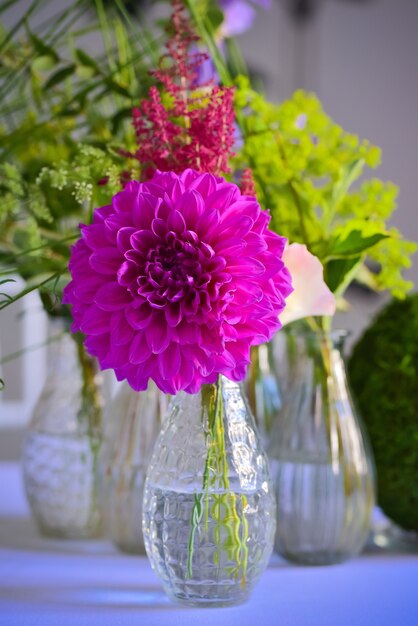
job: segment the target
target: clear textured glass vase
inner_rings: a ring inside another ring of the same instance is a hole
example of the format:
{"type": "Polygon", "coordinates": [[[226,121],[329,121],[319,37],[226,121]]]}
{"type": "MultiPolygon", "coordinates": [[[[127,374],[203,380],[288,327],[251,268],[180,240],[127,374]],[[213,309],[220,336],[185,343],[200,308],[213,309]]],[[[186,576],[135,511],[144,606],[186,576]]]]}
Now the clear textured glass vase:
{"type": "Polygon", "coordinates": [[[174,399],[157,441],[146,479],[143,514],[143,527],[146,550],[152,566],[161,579],[166,592],[173,599],[184,604],[200,606],[223,606],[244,602],[267,565],[273,546],[275,526],[275,502],[269,475],[268,463],[259,441],[253,419],[239,385],[221,377],[215,385],[204,385],[197,395],[180,394],[174,399]]]}
{"type": "Polygon", "coordinates": [[[286,399],[275,426],[269,451],[277,501],[277,524],[275,550],[286,559],[309,565],[321,565],[341,562],[359,553],[367,540],[375,497],[374,465],[366,436],[353,404],[347,382],[342,352],[345,332],[328,333],[296,330],[286,333],[289,367],[293,374],[291,393],[285,395],[286,399]]]}
{"type": "Polygon", "coordinates": [[[56,319],[51,325],[51,338],[48,348],[48,364],[46,381],[35,407],[23,440],[22,463],[25,489],[32,513],[42,534],[55,537],[78,539],[97,536],[100,531],[100,518],[95,477],[98,452],[102,438],[101,401],[99,390],[101,379],[98,375],[95,361],[86,354],[82,345],[77,343],[65,329],[65,323],[56,319]]]}
{"type": "Polygon", "coordinates": [[[248,369],[245,384],[245,388],[250,408],[254,416],[258,431],[263,446],[266,450],[270,442],[270,438],[272,429],[282,405],[282,396],[275,370],[273,351],[273,343],[269,343],[251,347],[251,364],[248,369]]]}
{"type": "Polygon", "coordinates": [[[129,553],[145,553],[142,529],[142,507],[145,477],[162,421],[167,411],[168,396],[164,395],[151,380],[145,392],[135,392],[126,381],[121,386],[106,412],[105,422],[108,427],[100,455],[99,468],[99,476],[101,507],[105,533],[120,550],[129,553]]]}

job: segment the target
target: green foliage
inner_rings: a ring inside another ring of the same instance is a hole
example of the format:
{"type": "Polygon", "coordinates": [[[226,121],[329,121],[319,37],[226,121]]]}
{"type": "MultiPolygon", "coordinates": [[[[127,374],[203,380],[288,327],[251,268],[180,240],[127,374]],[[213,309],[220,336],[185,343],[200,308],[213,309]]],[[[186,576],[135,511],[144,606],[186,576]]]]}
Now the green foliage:
{"type": "MultiPolygon", "coordinates": [[[[80,143],[70,161],[62,161],[51,167],[43,167],[33,184],[24,180],[24,173],[15,166],[7,164],[0,166],[0,197],[6,198],[7,202],[0,204],[0,264],[2,274],[16,272],[34,288],[49,276],[51,280],[42,286],[41,290],[45,296],[44,301],[48,309],[59,303],[62,290],[68,277],[67,268],[71,243],[79,236],[78,224],[90,222],[93,208],[109,203],[113,195],[121,189],[121,172],[132,177],[138,174],[125,168],[128,160],[111,151],[106,151],[80,143]]],[[[4,298],[0,303],[0,308],[6,306],[10,301],[4,298]]]]}
{"type": "Polygon", "coordinates": [[[271,210],[273,228],[291,241],[303,242],[323,262],[325,278],[331,289],[340,297],[362,268],[367,255],[381,264],[381,270],[373,284],[378,289],[389,289],[394,296],[403,297],[411,286],[401,275],[402,270],[410,266],[409,256],[417,249],[414,243],[402,241],[397,230],[388,228],[387,223],[396,207],[397,188],[393,184],[375,180],[363,181],[353,192],[352,187],[366,167],[374,168],[381,162],[379,149],[346,132],[327,116],[317,98],[312,94],[297,91],[292,98],[278,105],[267,102],[262,95],[252,90],[246,78],[240,77],[237,81],[236,106],[243,135],[243,146],[235,160],[235,168],[251,167],[255,178],[258,196],[263,206],[271,210]]]}
{"type": "Polygon", "coordinates": [[[414,294],[401,301],[393,301],[380,313],[355,347],[349,363],[349,374],[358,404],[369,433],[375,457],[378,477],[378,501],[384,512],[395,522],[406,529],[418,531],[418,352],[418,294],[414,294]]]}
{"type": "Polygon", "coordinates": [[[59,308],[62,289],[68,279],[67,267],[71,243],[79,236],[78,224],[90,222],[93,208],[108,203],[112,195],[121,189],[122,176],[137,175],[126,158],[119,157],[120,147],[129,152],[135,144],[130,112],[147,91],[152,81],[148,71],[158,60],[159,46],[143,24],[128,19],[122,3],[115,0],[113,11],[105,12],[100,0],[96,1],[96,11],[91,11],[91,0],[76,0],[66,9],[58,12],[52,0],[45,0],[42,4],[49,4],[51,17],[34,30],[32,23],[37,3],[33,5],[8,33],[0,27],[0,252],[0,279],[17,273],[25,279],[26,287],[12,298],[5,293],[0,297],[0,309],[37,288],[47,310],[59,308]],[[85,50],[86,35],[94,32],[98,50],[93,54],[85,50]],[[76,27],[77,20],[83,15],[83,29],[76,27]]]}

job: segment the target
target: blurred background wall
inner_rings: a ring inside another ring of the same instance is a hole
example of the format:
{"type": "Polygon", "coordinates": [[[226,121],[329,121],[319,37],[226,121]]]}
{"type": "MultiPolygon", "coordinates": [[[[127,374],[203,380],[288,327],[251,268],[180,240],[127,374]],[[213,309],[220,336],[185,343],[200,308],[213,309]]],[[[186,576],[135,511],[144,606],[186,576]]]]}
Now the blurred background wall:
{"type": "MultiPolygon", "coordinates": [[[[418,240],[418,69],[418,0],[273,0],[270,11],[260,11],[252,29],[240,37],[243,54],[251,68],[262,76],[269,99],[279,101],[288,97],[297,87],[315,91],[323,102],[326,111],[347,130],[370,140],[383,149],[383,162],[377,174],[380,178],[391,180],[400,186],[399,208],[393,221],[409,239],[418,240]]],[[[0,376],[7,379],[7,391],[0,394],[0,459],[18,457],[21,433],[45,376],[46,349],[38,349],[0,368],[0,376]]],[[[0,354],[8,354],[26,345],[41,343],[46,337],[46,325],[36,300],[32,299],[15,305],[1,314],[0,327],[0,354]]],[[[352,341],[367,326],[374,313],[386,298],[355,288],[349,294],[352,310],[337,319],[336,326],[352,329],[352,341]]],[[[418,257],[406,276],[418,283],[418,257]]],[[[12,25],[18,16],[8,13],[7,22],[12,25]]],[[[56,0],[57,6],[68,2],[56,0]]],[[[95,47],[92,40],[88,47],[95,47]]]]}

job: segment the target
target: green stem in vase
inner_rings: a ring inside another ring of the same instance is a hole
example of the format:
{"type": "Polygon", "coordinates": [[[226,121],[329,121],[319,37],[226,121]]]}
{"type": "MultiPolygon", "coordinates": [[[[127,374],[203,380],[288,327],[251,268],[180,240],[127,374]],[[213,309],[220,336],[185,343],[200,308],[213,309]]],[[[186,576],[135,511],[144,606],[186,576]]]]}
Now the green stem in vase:
{"type": "Polygon", "coordinates": [[[229,480],[229,471],[224,432],[222,385],[220,377],[217,383],[213,385],[206,385],[202,387],[202,419],[204,424],[207,414],[207,454],[203,476],[202,493],[195,494],[194,506],[192,510],[191,525],[188,548],[188,577],[192,578],[192,568],[196,530],[204,518],[204,532],[209,533],[209,516],[215,522],[214,535],[217,548],[214,557],[215,564],[220,564],[222,550],[227,550],[228,560],[235,561],[236,565],[230,568],[236,579],[241,576],[241,584],[245,584],[248,555],[246,544],[248,537],[248,524],[244,512],[247,502],[244,495],[237,495],[231,491],[229,480]],[[227,538],[222,544],[222,529],[226,530],[227,538]],[[242,513],[238,513],[240,504],[242,513]]]}
{"type": "Polygon", "coordinates": [[[94,361],[86,352],[83,343],[76,340],[78,358],[81,371],[82,382],[81,393],[81,404],[78,416],[80,421],[87,418],[88,422],[88,431],[91,448],[93,453],[97,452],[100,444],[102,420],[102,406],[96,378],[96,369],[94,361]]]}

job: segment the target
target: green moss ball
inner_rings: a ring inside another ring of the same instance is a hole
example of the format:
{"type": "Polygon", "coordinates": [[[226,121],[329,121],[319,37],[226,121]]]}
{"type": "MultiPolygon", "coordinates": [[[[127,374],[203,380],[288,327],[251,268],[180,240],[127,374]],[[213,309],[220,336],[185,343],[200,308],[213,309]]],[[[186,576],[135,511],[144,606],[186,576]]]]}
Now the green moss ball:
{"type": "Polygon", "coordinates": [[[355,346],[348,365],[352,389],[369,434],[376,461],[378,484],[378,501],[385,514],[404,529],[418,531],[418,293],[402,301],[393,301],[382,310],[355,346]]]}

